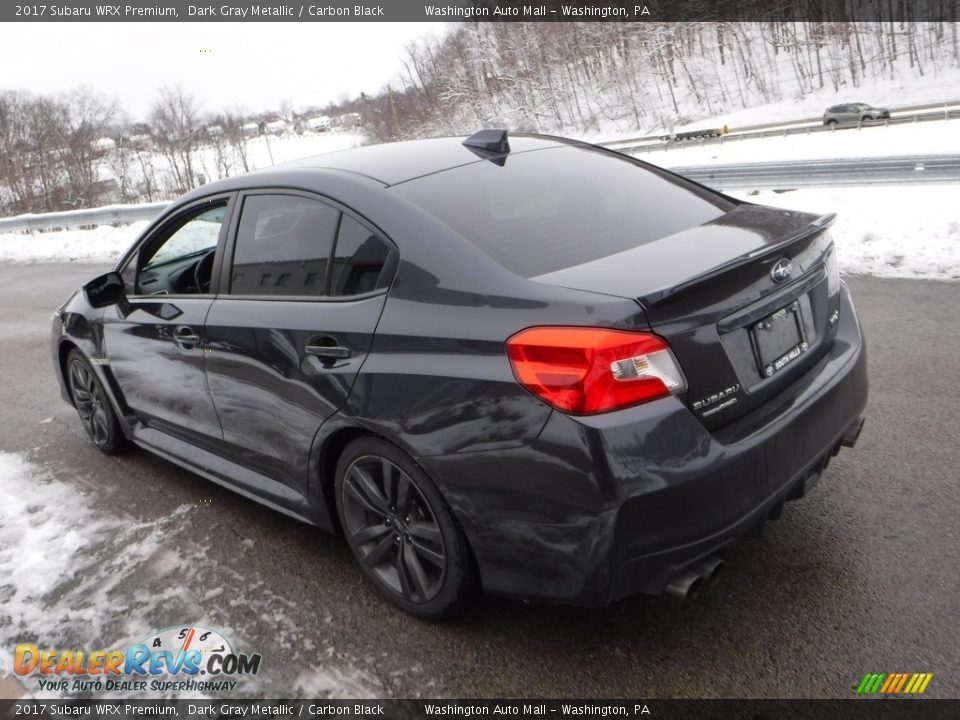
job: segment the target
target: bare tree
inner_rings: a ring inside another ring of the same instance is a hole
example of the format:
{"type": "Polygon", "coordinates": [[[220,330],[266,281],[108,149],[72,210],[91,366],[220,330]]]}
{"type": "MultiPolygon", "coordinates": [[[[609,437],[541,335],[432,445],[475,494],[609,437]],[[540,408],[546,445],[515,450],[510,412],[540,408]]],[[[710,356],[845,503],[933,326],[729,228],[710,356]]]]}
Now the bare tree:
{"type": "Polygon", "coordinates": [[[180,86],[162,88],[150,114],[150,121],[154,131],[154,140],[168,161],[177,193],[183,193],[195,187],[197,180],[195,172],[193,154],[199,143],[198,135],[202,127],[200,121],[200,106],[197,100],[180,86]]]}

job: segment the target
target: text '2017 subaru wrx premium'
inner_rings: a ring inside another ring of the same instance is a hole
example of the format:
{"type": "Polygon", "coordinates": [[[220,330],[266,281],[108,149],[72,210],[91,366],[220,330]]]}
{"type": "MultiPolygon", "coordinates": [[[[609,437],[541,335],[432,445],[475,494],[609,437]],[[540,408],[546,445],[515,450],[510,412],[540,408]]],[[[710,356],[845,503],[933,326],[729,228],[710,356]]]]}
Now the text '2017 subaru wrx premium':
{"type": "Polygon", "coordinates": [[[130,441],[295,518],[344,534],[360,567],[379,591],[410,613],[435,618],[461,607],[473,589],[553,602],[598,606],[637,592],[690,595],[718,575],[726,547],[780,513],[785,501],[804,496],[839,449],[857,441],[867,397],[866,353],[849,291],[840,279],[827,217],[743,203],[617,152],[558,138],[484,131],[468,138],[422,140],[333,153],[205,185],[174,203],[144,232],[111,272],[89,283],[55,313],[52,350],[57,377],[95,444],[110,454],[130,441]]]}

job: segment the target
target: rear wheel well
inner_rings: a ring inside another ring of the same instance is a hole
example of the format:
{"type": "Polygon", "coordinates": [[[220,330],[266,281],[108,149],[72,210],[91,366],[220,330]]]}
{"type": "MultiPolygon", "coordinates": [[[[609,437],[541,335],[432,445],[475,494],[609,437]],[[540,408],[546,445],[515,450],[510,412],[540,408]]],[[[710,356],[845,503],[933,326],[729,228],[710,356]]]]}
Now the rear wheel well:
{"type": "Polygon", "coordinates": [[[375,433],[358,428],[344,428],[335,432],[324,444],[320,455],[319,472],[321,483],[321,489],[334,532],[342,535],[337,507],[335,484],[336,469],[341,455],[347,446],[355,439],[366,436],[385,439],[375,433]]]}

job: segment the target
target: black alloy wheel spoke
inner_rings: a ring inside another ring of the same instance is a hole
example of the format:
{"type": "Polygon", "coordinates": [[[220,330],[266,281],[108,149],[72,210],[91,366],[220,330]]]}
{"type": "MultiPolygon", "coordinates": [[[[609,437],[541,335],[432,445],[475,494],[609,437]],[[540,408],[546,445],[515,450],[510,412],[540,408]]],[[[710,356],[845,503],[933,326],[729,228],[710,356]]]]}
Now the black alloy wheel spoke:
{"type": "Polygon", "coordinates": [[[411,536],[420,539],[429,543],[437,544],[441,544],[441,535],[438,527],[433,523],[421,521],[414,521],[407,526],[407,530],[411,536]]]}
{"type": "Polygon", "coordinates": [[[420,557],[439,568],[445,567],[445,556],[442,550],[439,552],[427,546],[417,539],[411,538],[410,545],[416,553],[420,557]]]}
{"type": "Polygon", "coordinates": [[[84,368],[77,362],[72,365],[70,374],[71,380],[71,388],[73,391],[75,400],[79,404],[90,405],[93,400],[93,393],[91,392],[90,379],[84,368]]]}
{"type": "Polygon", "coordinates": [[[382,482],[383,493],[389,504],[392,508],[396,508],[396,487],[395,478],[396,470],[392,463],[385,459],[381,459],[380,474],[382,482]]]}
{"type": "Polygon", "coordinates": [[[407,544],[402,552],[402,561],[405,566],[405,570],[409,572],[409,578],[412,582],[417,594],[422,598],[426,598],[430,583],[429,579],[413,548],[412,544],[407,544]]]}
{"type": "Polygon", "coordinates": [[[352,533],[352,537],[357,543],[361,545],[371,541],[378,540],[385,535],[394,532],[390,527],[382,523],[378,524],[371,524],[352,533]]]}
{"type": "Polygon", "coordinates": [[[367,471],[355,465],[351,470],[349,477],[351,489],[361,501],[365,505],[374,512],[383,515],[388,512],[388,501],[367,471]]]}
{"type": "Polygon", "coordinates": [[[410,511],[411,499],[411,483],[409,477],[404,473],[398,471],[396,483],[396,490],[395,505],[396,511],[401,517],[406,517],[410,511]]]}
{"type": "Polygon", "coordinates": [[[393,534],[391,533],[382,539],[364,558],[369,567],[375,568],[383,562],[389,552],[398,545],[393,534]]]}
{"type": "Polygon", "coordinates": [[[406,564],[404,560],[405,552],[402,544],[399,549],[394,567],[396,571],[400,586],[400,591],[404,598],[409,600],[413,600],[414,590],[412,582],[408,572],[406,564]]]}

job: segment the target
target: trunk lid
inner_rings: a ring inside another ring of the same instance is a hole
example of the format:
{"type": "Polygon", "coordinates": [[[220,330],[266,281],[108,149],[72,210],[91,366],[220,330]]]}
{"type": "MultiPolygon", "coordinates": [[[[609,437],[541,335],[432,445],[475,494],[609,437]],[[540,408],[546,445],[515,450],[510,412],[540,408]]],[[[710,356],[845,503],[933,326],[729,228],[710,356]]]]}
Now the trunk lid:
{"type": "Polygon", "coordinates": [[[652,330],[668,340],[689,384],[684,401],[709,429],[717,429],[739,418],[778,393],[811,367],[827,351],[834,337],[839,306],[839,281],[832,241],[827,230],[834,218],[771,208],[745,203],[709,222],[598,260],[533,278],[538,281],[573,288],[634,298],[643,308],[652,330]]]}

